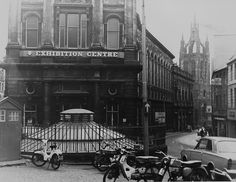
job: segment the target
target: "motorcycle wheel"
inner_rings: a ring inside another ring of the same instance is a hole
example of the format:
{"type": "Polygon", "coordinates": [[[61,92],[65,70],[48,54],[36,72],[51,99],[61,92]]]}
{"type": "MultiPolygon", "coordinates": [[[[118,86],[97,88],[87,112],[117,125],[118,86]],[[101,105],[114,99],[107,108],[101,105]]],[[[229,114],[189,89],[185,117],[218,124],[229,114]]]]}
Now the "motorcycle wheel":
{"type": "Polygon", "coordinates": [[[114,182],[118,179],[119,173],[119,171],[116,171],[120,169],[109,168],[105,173],[103,177],[103,182],[114,182]]]}
{"type": "Polygon", "coordinates": [[[58,169],[59,168],[61,163],[57,155],[53,155],[51,159],[51,165],[54,170],[58,169]]]}
{"type": "Polygon", "coordinates": [[[190,181],[209,181],[207,173],[202,169],[201,168],[197,169],[193,170],[193,171],[190,177],[190,181]]]}
{"type": "Polygon", "coordinates": [[[94,158],[92,162],[92,166],[96,168],[97,168],[97,163],[98,159],[103,155],[101,154],[95,154],[94,158]]]}
{"type": "MultiPolygon", "coordinates": [[[[153,174],[158,175],[158,171],[159,171],[158,167],[152,166],[154,167],[151,167],[147,168],[145,172],[147,174],[151,174],[149,175],[153,174]]],[[[143,179],[139,179],[141,180],[137,180],[137,182],[156,182],[160,180],[156,179],[152,180],[143,179]]]]}
{"type": "Polygon", "coordinates": [[[44,166],[43,165],[47,162],[45,161],[44,160],[43,155],[35,153],[32,155],[32,156],[31,160],[34,165],[38,167],[44,166]]]}
{"type": "Polygon", "coordinates": [[[103,155],[104,156],[99,157],[96,164],[97,169],[102,172],[106,171],[109,167],[109,166],[111,163],[109,158],[103,155]]]}

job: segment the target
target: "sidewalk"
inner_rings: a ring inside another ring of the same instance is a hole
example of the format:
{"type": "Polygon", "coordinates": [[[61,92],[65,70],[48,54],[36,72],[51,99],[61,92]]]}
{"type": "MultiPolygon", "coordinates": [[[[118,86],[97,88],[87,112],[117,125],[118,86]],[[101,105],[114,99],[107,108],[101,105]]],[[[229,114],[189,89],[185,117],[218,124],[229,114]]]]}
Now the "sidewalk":
{"type": "Polygon", "coordinates": [[[0,167],[15,166],[22,165],[26,165],[26,159],[20,159],[18,160],[10,161],[6,161],[0,162],[0,167]]]}

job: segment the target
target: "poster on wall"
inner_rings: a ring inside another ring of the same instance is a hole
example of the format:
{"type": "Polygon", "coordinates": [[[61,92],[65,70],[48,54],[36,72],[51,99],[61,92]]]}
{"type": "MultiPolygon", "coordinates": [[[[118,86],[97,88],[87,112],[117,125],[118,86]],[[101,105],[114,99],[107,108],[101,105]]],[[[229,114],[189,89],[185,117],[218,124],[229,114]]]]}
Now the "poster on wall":
{"type": "Polygon", "coordinates": [[[165,119],[166,115],[165,112],[155,112],[155,122],[159,122],[157,123],[161,124],[165,123],[165,119]]]}

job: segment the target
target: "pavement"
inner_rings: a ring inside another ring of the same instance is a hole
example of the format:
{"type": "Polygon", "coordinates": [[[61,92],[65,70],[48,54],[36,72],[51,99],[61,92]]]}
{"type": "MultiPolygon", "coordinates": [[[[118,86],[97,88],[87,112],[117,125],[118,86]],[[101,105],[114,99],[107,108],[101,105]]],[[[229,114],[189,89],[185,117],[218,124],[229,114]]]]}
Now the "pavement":
{"type": "Polygon", "coordinates": [[[13,166],[26,165],[26,163],[28,159],[21,159],[17,160],[11,161],[6,161],[0,162],[0,167],[6,167],[13,166]]]}

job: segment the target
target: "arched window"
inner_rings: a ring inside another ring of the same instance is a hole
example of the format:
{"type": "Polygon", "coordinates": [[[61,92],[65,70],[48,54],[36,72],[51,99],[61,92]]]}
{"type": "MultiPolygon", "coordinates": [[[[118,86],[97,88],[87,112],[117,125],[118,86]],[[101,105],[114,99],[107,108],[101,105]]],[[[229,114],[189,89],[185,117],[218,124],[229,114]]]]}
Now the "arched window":
{"type": "Polygon", "coordinates": [[[29,16],[26,18],[25,27],[25,41],[26,47],[38,47],[39,45],[39,20],[37,16],[29,16]]]}
{"type": "Polygon", "coordinates": [[[120,24],[120,22],[118,18],[109,18],[107,22],[107,24],[105,24],[105,42],[108,49],[119,49],[122,43],[122,36],[123,28],[123,24],[120,24]]]}

